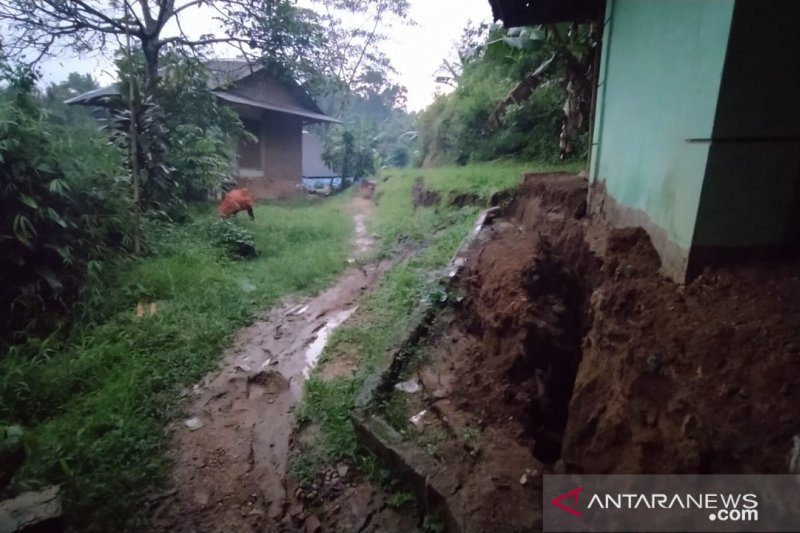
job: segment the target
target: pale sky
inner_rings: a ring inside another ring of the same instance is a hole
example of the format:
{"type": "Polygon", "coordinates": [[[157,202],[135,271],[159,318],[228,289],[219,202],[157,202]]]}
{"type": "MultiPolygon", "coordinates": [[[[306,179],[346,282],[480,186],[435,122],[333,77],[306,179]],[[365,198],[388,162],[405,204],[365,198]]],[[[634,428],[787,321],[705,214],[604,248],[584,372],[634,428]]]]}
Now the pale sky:
{"type": "MultiPolygon", "coordinates": [[[[488,0],[410,0],[411,5],[410,16],[417,24],[413,26],[395,26],[388,29],[389,39],[380,45],[389,57],[398,73],[396,81],[406,86],[408,90],[408,111],[421,110],[431,103],[437,89],[447,89],[436,84],[434,80],[436,71],[444,59],[449,56],[464,27],[469,20],[476,22],[488,21],[492,18],[488,0]]],[[[80,57],[74,56],[48,60],[43,67],[44,82],[64,80],[69,72],[91,73],[102,83],[110,83],[113,79],[110,59],[99,57],[80,57]]],[[[183,25],[189,34],[215,33],[216,25],[205,12],[186,10],[183,25]]]]}

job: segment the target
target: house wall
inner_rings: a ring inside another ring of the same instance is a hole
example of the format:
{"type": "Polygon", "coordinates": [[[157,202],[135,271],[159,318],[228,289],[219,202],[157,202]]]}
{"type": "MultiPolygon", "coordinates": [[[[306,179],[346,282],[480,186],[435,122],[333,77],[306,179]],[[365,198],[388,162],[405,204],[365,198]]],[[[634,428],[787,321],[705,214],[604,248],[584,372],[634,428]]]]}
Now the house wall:
{"type": "Polygon", "coordinates": [[[687,268],[709,151],[709,143],[688,143],[686,139],[709,138],[712,132],[735,0],[672,0],[668,1],[609,0],[607,4],[601,72],[590,175],[595,187],[590,199],[591,208],[617,226],[641,225],[649,232],[661,256],[664,273],[681,279],[687,268]]]}
{"type": "Polygon", "coordinates": [[[322,159],[324,148],[322,141],[317,134],[309,132],[303,132],[302,137],[302,174],[304,178],[314,178],[327,177],[331,178],[337,176],[337,173],[332,170],[322,159]]]}
{"type": "Polygon", "coordinates": [[[710,261],[709,253],[727,248],[751,248],[768,248],[797,241],[800,230],[798,222],[800,166],[800,105],[797,97],[800,84],[800,37],[795,24],[800,17],[800,3],[795,0],[772,0],[767,3],[738,0],[734,9],[728,54],[725,64],[710,149],[707,173],[702,192],[694,238],[693,260],[710,261]]]}
{"type": "Polygon", "coordinates": [[[245,171],[248,169],[239,169],[240,184],[249,188],[252,195],[257,199],[266,199],[285,198],[297,194],[302,175],[302,120],[298,117],[281,113],[267,111],[261,114],[261,132],[260,137],[262,164],[262,172],[245,171]]]}

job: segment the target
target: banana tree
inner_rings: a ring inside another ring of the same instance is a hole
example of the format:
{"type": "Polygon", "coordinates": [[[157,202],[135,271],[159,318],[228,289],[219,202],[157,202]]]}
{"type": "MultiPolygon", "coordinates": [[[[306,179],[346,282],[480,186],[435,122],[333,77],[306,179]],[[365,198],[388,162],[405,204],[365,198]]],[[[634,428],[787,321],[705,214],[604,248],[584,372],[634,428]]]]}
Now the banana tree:
{"type": "Polygon", "coordinates": [[[529,74],[520,80],[489,116],[487,126],[490,131],[501,127],[506,113],[511,106],[520,104],[530,97],[538,87],[550,79],[558,80],[565,90],[564,115],[559,142],[561,160],[571,156],[574,151],[573,140],[589,118],[593,93],[593,82],[599,45],[598,24],[592,23],[587,25],[559,24],[510,28],[505,35],[488,43],[487,48],[495,53],[515,54],[513,53],[537,52],[547,57],[529,74]]]}

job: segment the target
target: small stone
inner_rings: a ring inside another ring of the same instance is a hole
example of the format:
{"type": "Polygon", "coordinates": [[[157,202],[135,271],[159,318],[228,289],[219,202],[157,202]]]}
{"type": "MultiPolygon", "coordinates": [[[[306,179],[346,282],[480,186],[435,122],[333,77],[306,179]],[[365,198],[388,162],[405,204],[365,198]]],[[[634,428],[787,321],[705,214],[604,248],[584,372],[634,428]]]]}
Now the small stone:
{"type": "Polygon", "coordinates": [[[528,483],[528,477],[527,473],[524,473],[520,478],[520,483],[522,486],[526,486],[528,483]]]}
{"type": "Polygon", "coordinates": [[[305,533],[318,533],[321,529],[321,525],[320,521],[316,515],[311,515],[305,520],[304,527],[305,533]]]}
{"type": "Polygon", "coordinates": [[[337,466],[337,472],[339,477],[342,478],[346,478],[347,475],[349,471],[349,466],[343,463],[342,463],[337,466]]]}
{"type": "Polygon", "coordinates": [[[301,503],[299,503],[292,506],[289,511],[290,516],[294,517],[298,516],[303,513],[304,507],[301,503]]]}
{"type": "Polygon", "coordinates": [[[652,354],[647,357],[646,362],[646,366],[647,370],[653,373],[658,373],[661,367],[662,363],[661,359],[657,354],[652,354]]]}
{"type": "Polygon", "coordinates": [[[423,419],[424,415],[427,413],[427,410],[423,410],[413,416],[409,419],[412,424],[418,429],[422,427],[423,423],[423,419]]]}
{"type": "Polygon", "coordinates": [[[203,427],[204,425],[203,421],[197,417],[193,417],[188,419],[184,420],[183,424],[191,431],[195,431],[203,427]]]}
{"type": "Polygon", "coordinates": [[[416,379],[412,379],[407,381],[396,383],[394,386],[395,389],[401,391],[411,394],[415,393],[420,390],[420,385],[416,379]]]}

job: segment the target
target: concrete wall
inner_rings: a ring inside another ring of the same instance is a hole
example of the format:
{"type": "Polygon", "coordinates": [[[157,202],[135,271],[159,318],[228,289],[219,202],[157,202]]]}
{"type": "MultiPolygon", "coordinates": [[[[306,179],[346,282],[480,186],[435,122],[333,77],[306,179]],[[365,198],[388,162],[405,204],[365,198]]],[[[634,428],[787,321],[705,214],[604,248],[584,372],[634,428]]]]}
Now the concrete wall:
{"type": "Polygon", "coordinates": [[[680,279],[687,267],[709,150],[708,143],[688,143],[687,139],[711,137],[735,0],[672,0],[668,1],[608,0],[607,10],[590,176],[597,186],[603,186],[612,201],[604,204],[599,193],[590,202],[616,225],[642,225],[647,229],[661,255],[665,273],[680,279]]]}
{"type": "Polygon", "coordinates": [[[795,25],[800,18],[800,2],[793,0],[772,0],[768,3],[738,0],[734,9],[728,54],[724,70],[712,136],[706,177],[703,188],[694,238],[695,247],[718,248],[772,247],[796,240],[798,236],[798,181],[800,177],[800,105],[797,100],[800,83],[800,36],[795,25]]]}

